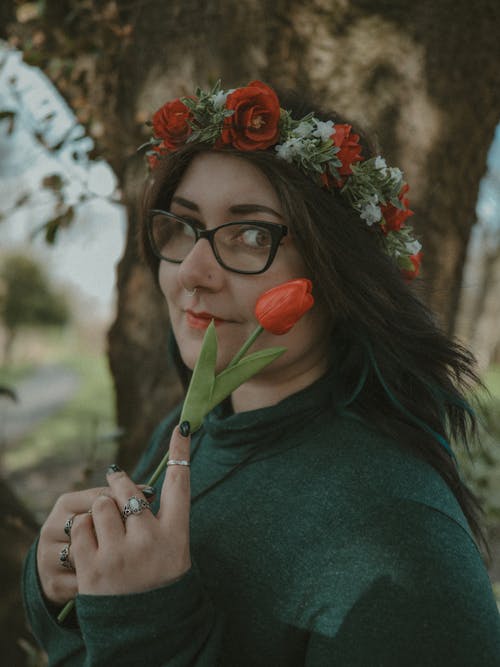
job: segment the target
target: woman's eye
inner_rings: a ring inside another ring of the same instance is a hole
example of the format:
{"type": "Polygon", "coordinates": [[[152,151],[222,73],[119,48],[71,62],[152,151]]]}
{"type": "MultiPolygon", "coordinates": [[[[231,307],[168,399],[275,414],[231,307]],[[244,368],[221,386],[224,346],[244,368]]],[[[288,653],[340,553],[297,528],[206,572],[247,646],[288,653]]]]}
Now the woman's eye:
{"type": "Polygon", "coordinates": [[[270,235],[268,231],[261,228],[245,228],[240,230],[239,237],[240,242],[249,247],[258,248],[268,247],[270,244],[270,235]]]}

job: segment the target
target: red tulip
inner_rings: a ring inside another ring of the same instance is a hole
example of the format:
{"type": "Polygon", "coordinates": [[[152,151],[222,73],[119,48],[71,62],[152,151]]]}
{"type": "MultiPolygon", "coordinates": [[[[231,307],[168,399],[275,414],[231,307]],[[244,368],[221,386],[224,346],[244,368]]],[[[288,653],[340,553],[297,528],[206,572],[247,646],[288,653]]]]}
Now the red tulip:
{"type": "Polygon", "coordinates": [[[312,295],[312,284],[310,280],[302,278],[289,281],[279,285],[267,291],[259,297],[255,309],[255,314],[260,325],[269,332],[278,335],[286,334],[295,324],[314,304],[314,299],[312,295]]]}

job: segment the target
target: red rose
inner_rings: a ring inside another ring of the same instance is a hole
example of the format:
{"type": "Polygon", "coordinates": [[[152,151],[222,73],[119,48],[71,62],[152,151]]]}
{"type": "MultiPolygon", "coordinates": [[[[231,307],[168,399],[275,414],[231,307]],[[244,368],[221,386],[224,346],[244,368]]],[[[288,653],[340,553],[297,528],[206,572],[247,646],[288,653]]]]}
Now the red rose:
{"type": "Polygon", "coordinates": [[[404,206],[406,208],[402,209],[398,208],[391,203],[380,206],[383,217],[383,221],[382,228],[385,234],[389,231],[398,231],[404,225],[404,221],[410,216],[415,213],[409,209],[409,201],[405,194],[409,191],[409,187],[406,183],[402,188],[398,196],[398,198],[404,206]]]}
{"type": "Polygon", "coordinates": [[[422,252],[419,252],[410,256],[409,259],[412,265],[413,265],[413,269],[407,269],[401,268],[401,273],[406,282],[410,282],[419,274],[422,257],[422,252]]]}
{"type": "Polygon", "coordinates": [[[336,157],[341,161],[342,166],[338,167],[338,171],[341,176],[347,176],[352,174],[351,165],[364,159],[361,154],[361,147],[359,144],[359,135],[351,133],[352,126],[348,124],[334,124],[335,132],[331,137],[333,144],[341,149],[336,153],[336,157]]]}
{"type": "Polygon", "coordinates": [[[150,171],[156,168],[159,162],[160,158],[167,150],[163,141],[161,144],[153,146],[150,150],[146,156],[149,165],[150,171]]]}
{"type": "Polygon", "coordinates": [[[278,98],[275,92],[265,84],[259,81],[253,81],[245,87],[239,88],[229,94],[226,100],[226,108],[235,112],[225,119],[220,141],[221,145],[231,145],[240,150],[263,150],[277,143],[279,136],[280,107],[278,98]]]}
{"type": "Polygon", "coordinates": [[[163,144],[167,149],[174,150],[185,143],[192,132],[192,129],[188,121],[192,118],[191,112],[180,99],[176,99],[168,102],[155,112],[152,121],[155,136],[163,140],[163,144]]]}
{"type": "Polygon", "coordinates": [[[294,325],[314,304],[314,299],[311,293],[312,287],[311,281],[307,279],[295,279],[279,285],[267,291],[259,297],[255,309],[255,314],[260,325],[266,330],[276,335],[286,334],[294,325]]]}
{"type": "Polygon", "coordinates": [[[330,138],[336,147],[340,148],[335,157],[341,161],[342,165],[336,168],[340,178],[334,177],[327,164],[320,177],[321,183],[325,188],[330,189],[334,187],[341,188],[344,184],[348,175],[352,174],[351,165],[355,163],[363,160],[359,143],[359,135],[351,133],[352,126],[348,124],[334,124],[335,132],[330,138]]]}

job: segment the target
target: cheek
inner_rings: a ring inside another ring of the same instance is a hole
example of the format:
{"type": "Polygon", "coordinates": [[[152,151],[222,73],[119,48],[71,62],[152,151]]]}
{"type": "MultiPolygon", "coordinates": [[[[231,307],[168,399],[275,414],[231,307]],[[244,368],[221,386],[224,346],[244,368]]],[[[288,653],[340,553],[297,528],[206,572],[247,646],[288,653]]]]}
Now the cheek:
{"type": "Polygon", "coordinates": [[[169,311],[171,311],[172,300],[175,292],[176,279],[175,278],[175,271],[176,267],[167,263],[167,262],[162,261],[159,266],[158,275],[158,280],[161,291],[168,305],[169,311]]]}

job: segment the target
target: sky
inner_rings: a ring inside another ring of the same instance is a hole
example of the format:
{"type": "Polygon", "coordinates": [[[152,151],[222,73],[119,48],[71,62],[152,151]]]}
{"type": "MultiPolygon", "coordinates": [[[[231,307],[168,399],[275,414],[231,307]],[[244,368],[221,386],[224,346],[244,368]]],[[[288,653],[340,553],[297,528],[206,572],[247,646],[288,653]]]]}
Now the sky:
{"type": "Polygon", "coordinates": [[[119,200],[116,179],[110,167],[103,161],[89,161],[88,154],[94,144],[55,88],[40,70],[23,63],[21,53],[0,45],[0,110],[14,112],[13,125],[6,119],[0,121],[0,215],[0,250],[5,251],[13,249],[27,251],[39,257],[55,281],[69,287],[71,292],[81,296],[81,302],[87,305],[89,312],[103,319],[111,319],[115,305],[115,269],[124,247],[125,217],[123,207],[113,201],[119,200]],[[55,245],[49,246],[43,239],[43,233],[35,233],[53,214],[56,198],[52,191],[41,186],[41,179],[49,174],[59,174],[64,181],[62,192],[66,203],[77,205],[75,219],[69,227],[60,230],[55,245]],[[28,196],[27,202],[16,209],[15,202],[24,195],[28,196]],[[35,132],[43,136],[43,144],[34,138],[35,132]],[[87,197],[84,203],[78,203],[81,196],[87,197]]]}

